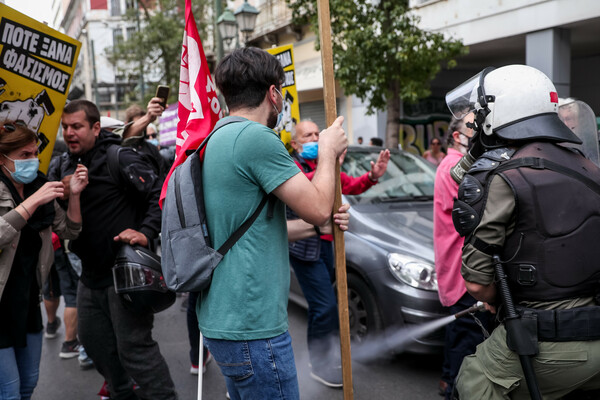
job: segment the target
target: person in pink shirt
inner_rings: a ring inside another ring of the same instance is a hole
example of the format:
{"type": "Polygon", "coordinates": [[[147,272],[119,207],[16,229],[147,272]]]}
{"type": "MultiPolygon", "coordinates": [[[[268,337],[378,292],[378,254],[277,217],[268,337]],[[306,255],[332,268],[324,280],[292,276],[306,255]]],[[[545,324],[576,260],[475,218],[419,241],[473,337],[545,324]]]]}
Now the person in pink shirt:
{"type": "Polygon", "coordinates": [[[440,139],[436,137],[433,137],[430,142],[430,146],[429,150],[425,151],[423,154],[423,158],[438,167],[441,162],[446,156],[442,148],[442,143],[440,139]]]}
{"type": "MultiPolygon", "coordinates": [[[[458,184],[451,178],[450,171],[467,152],[473,132],[466,124],[474,122],[472,112],[462,120],[452,119],[449,125],[447,140],[448,147],[447,156],[443,158],[437,169],[434,188],[434,229],[433,233],[434,245],[435,265],[438,283],[438,291],[440,300],[443,306],[448,307],[452,315],[475,304],[476,300],[467,292],[464,280],[461,275],[461,260],[464,238],[459,236],[454,227],[451,216],[454,200],[457,196],[458,190],[458,184]]],[[[476,345],[484,340],[483,331],[477,324],[474,318],[465,317],[457,319],[446,327],[446,332],[444,354],[444,363],[440,391],[444,393],[446,399],[451,399],[453,384],[464,357],[475,352],[476,345]]],[[[481,321],[486,329],[489,324],[489,313],[477,313],[476,317],[481,321]]]]}

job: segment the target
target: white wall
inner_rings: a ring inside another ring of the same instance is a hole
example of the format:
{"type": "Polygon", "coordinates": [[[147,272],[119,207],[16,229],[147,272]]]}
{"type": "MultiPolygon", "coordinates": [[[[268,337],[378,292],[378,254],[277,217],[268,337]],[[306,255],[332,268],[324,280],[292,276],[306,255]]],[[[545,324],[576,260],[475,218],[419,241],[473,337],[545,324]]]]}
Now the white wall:
{"type": "Polygon", "coordinates": [[[422,7],[413,8],[413,12],[421,18],[420,28],[445,32],[455,37],[462,39],[465,45],[469,45],[501,38],[512,36],[563,25],[600,16],[600,1],[596,0],[486,0],[482,1],[470,0],[445,0],[431,3],[422,7]]]}

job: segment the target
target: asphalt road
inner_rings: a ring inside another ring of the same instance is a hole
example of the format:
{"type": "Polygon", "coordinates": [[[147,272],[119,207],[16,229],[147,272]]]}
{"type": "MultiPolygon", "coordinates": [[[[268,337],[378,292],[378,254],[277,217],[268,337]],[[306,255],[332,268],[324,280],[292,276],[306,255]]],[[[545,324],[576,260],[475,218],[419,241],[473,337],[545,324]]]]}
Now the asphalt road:
{"type": "MultiPolygon", "coordinates": [[[[443,398],[437,395],[437,386],[440,374],[441,356],[401,355],[401,356],[382,359],[367,364],[353,363],[354,398],[371,400],[382,399],[438,400],[443,398]]],[[[85,371],[79,369],[77,359],[63,360],[58,357],[61,344],[64,339],[64,325],[59,328],[59,335],[54,339],[44,339],[43,351],[38,385],[33,396],[33,400],[75,400],[100,399],[96,394],[103,383],[103,378],[94,369],[85,371]]],[[[183,298],[178,298],[176,303],[169,309],[156,315],[154,334],[167,361],[181,400],[192,400],[197,398],[197,377],[190,374],[189,351],[185,314],[181,306],[183,298]]],[[[343,400],[342,390],[328,388],[314,381],[309,375],[306,345],[306,323],[305,310],[291,303],[289,307],[290,333],[292,337],[299,379],[301,398],[305,400],[343,400]]],[[[211,362],[204,376],[203,399],[225,399],[226,387],[222,376],[216,363],[211,362]]]]}

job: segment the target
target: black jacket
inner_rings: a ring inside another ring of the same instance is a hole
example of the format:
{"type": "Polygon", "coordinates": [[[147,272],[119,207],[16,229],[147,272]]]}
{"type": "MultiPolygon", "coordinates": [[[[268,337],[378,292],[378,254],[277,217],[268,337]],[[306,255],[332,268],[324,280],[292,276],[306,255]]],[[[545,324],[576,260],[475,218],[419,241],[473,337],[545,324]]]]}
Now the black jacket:
{"type": "MultiPolygon", "coordinates": [[[[122,173],[117,182],[111,177],[107,164],[107,148],[112,145],[120,145],[120,137],[106,131],[101,131],[94,148],[81,157],[81,162],[88,168],[89,184],[81,194],[82,230],[77,240],[71,242],[71,250],[82,259],[82,269],[81,282],[91,289],[100,289],[112,285],[112,274],[111,269],[120,244],[114,241],[114,237],[124,230],[130,228],[141,232],[150,240],[156,237],[160,230],[161,212],[158,203],[161,187],[160,181],[147,159],[132,149],[128,148],[120,152],[119,162],[122,173]]],[[[51,162],[48,176],[52,180],[58,180],[73,173],[79,158],[66,153],[51,162]]]]}
{"type": "Polygon", "coordinates": [[[140,140],[131,141],[123,146],[131,147],[137,150],[139,153],[147,155],[150,159],[154,166],[156,171],[158,171],[160,178],[164,181],[170,169],[170,166],[160,153],[158,148],[154,145],[150,143],[143,139],[138,139],[140,140]]]}

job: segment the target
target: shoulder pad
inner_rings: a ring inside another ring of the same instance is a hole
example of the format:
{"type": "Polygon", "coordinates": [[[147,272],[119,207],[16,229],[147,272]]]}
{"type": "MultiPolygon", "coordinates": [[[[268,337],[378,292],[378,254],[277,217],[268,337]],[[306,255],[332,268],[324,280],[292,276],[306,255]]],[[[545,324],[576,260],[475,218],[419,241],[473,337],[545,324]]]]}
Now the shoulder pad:
{"type": "Polygon", "coordinates": [[[485,153],[479,158],[475,161],[467,173],[472,173],[482,171],[489,171],[497,168],[500,164],[502,162],[510,160],[515,151],[514,149],[504,148],[497,148],[489,151],[485,153]]]}
{"type": "Polygon", "coordinates": [[[505,147],[503,148],[499,148],[490,150],[484,153],[480,158],[487,158],[496,161],[508,161],[512,157],[515,152],[515,149],[505,147]]]}

